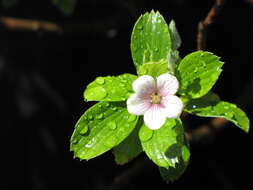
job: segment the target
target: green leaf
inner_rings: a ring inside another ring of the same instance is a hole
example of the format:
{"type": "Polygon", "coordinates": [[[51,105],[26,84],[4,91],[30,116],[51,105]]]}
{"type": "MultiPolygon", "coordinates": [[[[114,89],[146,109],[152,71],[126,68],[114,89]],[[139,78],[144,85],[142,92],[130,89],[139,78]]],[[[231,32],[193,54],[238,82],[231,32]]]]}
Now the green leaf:
{"type": "Polygon", "coordinates": [[[143,149],[149,158],[156,164],[160,167],[168,168],[171,167],[175,167],[176,163],[179,162],[179,159],[181,155],[181,149],[182,145],[184,142],[184,132],[182,124],[180,119],[167,119],[166,123],[159,129],[157,130],[152,130],[150,129],[144,124],[141,128],[139,132],[139,138],[140,138],[143,149]]]}
{"type": "Polygon", "coordinates": [[[76,2],[78,1],[74,0],[52,0],[52,3],[58,7],[66,16],[67,14],[67,16],[72,14],[75,8],[76,2]]]}
{"type": "Polygon", "coordinates": [[[167,73],[169,72],[168,63],[164,61],[163,62],[157,63],[146,63],[140,66],[138,70],[138,75],[149,75],[155,78],[156,77],[157,77],[162,74],[167,73]]]}
{"type": "Polygon", "coordinates": [[[75,157],[87,160],[98,156],[116,146],[119,144],[132,132],[136,125],[138,120],[138,116],[130,115],[125,107],[125,104],[119,103],[115,103],[101,102],[96,104],[85,112],[83,116],[80,118],[75,127],[75,130],[71,138],[71,145],[70,149],[74,152],[75,157]]]}
{"type": "Polygon", "coordinates": [[[142,149],[140,141],[138,137],[138,133],[143,123],[143,120],[140,119],[138,123],[132,133],[123,141],[117,146],[113,149],[113,151],[115,158],[116,163],[122,165],[130,161],[139,155],[142,151],[142,149]]]}
{"type": "Polygon", "coordinates": [[[161,177],[168,183],[168,182],[172,182],[178,179],[182,176],[186,169],[188,165],[190,157],[190,151],[188,145],[183,145],[181,149],[181,158],[180,156],[179,160],[178,164],[177,162],[175,167],[169,167],[168,169],[160,167],[159,169],[161,177]]]}
{"type": "Polygon", "coordinates": [[[179,52],[176,50],[172,50],[172,48],[169,52],[168,57],[168,66],[171,74],[172,73],[174,76],[175,70],[178,64],[181,60],[180,55],[179,57],[179,52]]]}
{"type": "Polygon", "coordinates": [[[219,57],[216,56],[209,52],[198,51],[188,55],[184,58],[182,60],[179,65],[177,69],[177,75],[180,82],[180,86],[179,93],[180,95],[185,96],[192,98],[198,98],[208,93],[213,86],[217,80],[222,70],[221,68],[223,64],[223,62],[219,61],[219,57]]]}
{"type": "Polygon", "coordinates": [[[3,7],[7,9],[12,7],[16,5],[18,2],[18,0],[2,0],[2,2],[1,2],[3,7]]]}
{"type": "Polygon", "coordinates": [[[88,101],[125,101],[131,94],[133,92],[132,87],[132,83],[137,77],[137,76],[130,74],[123,74],[116,77],[114,76],[101,77],[97,77],[96,80],[89,84],[84,92],[84,98],[88,101]]]}
{"type": "Polygon", "coordinates": [[[176,25],[174,21],[175,20],[172,20],[169,25],[170,33],[171,31],[172,41],[172,47],[175,51],[176,50],[180,47],[182,42],[179,34],[177,30],[176,25]]]}
{"type": "Polygon", "coordinates": [[[134,27],[131,38],[131,50],[134,63],[137,69],[141,65],[148,62],[159,62],[162,60],[167,60],[168,52],[172,48],[172,44],[168,25],[160,13],[158,12],[151,11],[151,13],[146,13],[139,18],[134,27]]]}
{"type": "Polygon", "coordinates": [[[239,108],[234,104],[222,101],[219,101],[219,98],[215,95],[213,94],[209,94],[199,99],[193,99],[188,102],[185,108],[185,111],[190,113],[193,114],[204,117],[219,117],[227,119],[246,132],[250,131],[249,130],[249,120],[246,114],[239,108]]]}

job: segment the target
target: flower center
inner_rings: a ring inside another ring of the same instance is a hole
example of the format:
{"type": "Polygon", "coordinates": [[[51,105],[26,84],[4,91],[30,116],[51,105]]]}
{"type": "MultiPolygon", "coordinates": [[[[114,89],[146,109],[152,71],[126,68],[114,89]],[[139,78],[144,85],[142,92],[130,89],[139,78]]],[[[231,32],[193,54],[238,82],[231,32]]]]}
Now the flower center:
{"type": "Polygon", "coordinates": [[[153,92],[150,96],[152,105],[153,104],[160,104],[162,99],[162,95],[161,97],[156,91],[154,94],[153,92]]]}

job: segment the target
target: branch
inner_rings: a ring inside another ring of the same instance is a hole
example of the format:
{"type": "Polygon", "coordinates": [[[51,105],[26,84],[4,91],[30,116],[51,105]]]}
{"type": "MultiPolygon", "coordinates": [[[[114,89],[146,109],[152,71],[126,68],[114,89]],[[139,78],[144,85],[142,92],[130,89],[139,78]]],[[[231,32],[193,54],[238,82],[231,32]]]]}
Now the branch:
{"type": "Polygon", "coordinates": [[[27,19],[23,19],[7,17],[1,17],[0,19],[0,23],[4,25],[7,28],[11,30],[21,30],[38,31],[42,31],[53,32],[62,33],[63,31],[62,27],[57,24],[50,22],[44,21],[40,21],[27,19]]]}
{"type": "Polygon", "coordinates": [[[215,3],[208,13],[206,17],[203,21],[200,21],[198,25],[197,42],[197,50],[203,50],[205,49],[206,41],[206,36],[207,28],[212,24],[219,13],[225,2],[225,0],[216,0],[215,3]]]}

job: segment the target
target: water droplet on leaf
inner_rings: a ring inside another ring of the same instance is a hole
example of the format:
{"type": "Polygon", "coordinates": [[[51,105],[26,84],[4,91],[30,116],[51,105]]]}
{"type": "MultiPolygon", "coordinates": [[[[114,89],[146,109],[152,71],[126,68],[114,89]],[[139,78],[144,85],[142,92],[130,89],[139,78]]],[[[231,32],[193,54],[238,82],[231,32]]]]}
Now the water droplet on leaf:
{"type": "Polygon", "coordinates": [[[107,96],[107,92],[106,91],[103,87],[99,86],[98,87],[92,88],[86,90],[84,96],[85,94],[85,97],[89,100],[100,100],[106,97],[107,96]]]}
{"type": "Polygon", "coordinates": [[[113,136],[109,136],[106,140],[105,138],[104,145],[109,147],[110,147],[110,148],[115,146],[118,142],[118,140],[116,136],[112,135],[113,136]]]}
{"type": "Polygon", "coordinates": [[[131,122],[135,121],[137,117],[134,115],[130,115],[127,121],[130,122],[131,122]]]}
{"type": "Polygon", "coordinates": [[[89,128],[88,127],[86,124],[81,130],[79,133],[82,135],[86,134],[87,133],[89,128]]]}
{"type": "Polygon", "coordinates": [[[71,141],[73,144],[76,144],[78,141],[76,138],[71,141]]]}
{"type": "Polygon", "coordinates": [[[117,126],[116,122],[112,121],[107,124],[107,125],[110,129],[114,130],[118,127],[117,126]]]}
{"type": "Polygon", "coordinates": [[[91,116],[90,114],[88,117],[89,120],[92,120],[93,118],[92,114],[91,116]]]}
{"type": "Polygon", "coordinates": [[[105,81],[103,77],[97,77],[95,81],[97,81],[95,82],[101,85],[105,83],[105,81]]]}
{"type": "Polygon", "coordinates": [[[229,118],[231,118],[235,115],[231,112],[228,112],[224,114],[229,118]]]}
{"type": "Polygon", "coordinates": [[[192,105],[192,107],[194,110],[197,106],[196,105],[192,105]]]}
{"type": "Polygon", "coordinates": [[[120,84],[121,87],[125,87],[125,84],[121,83],[120,84]]]}
{"type": "Polygon", "coordinates": [[[137,28],[138,30],[142,30],[143,28],[143,26],[142,25],[138,25],[137,28]]]}
{"type": "Polygon", "coordinates": [[[133,46],[133,51],[136,52],[138,50],[136,46],[133,46]]]}
{"type": "Polygon", "coordinates": [[[104,114],[102,113],[98,115],[97,114],[96,119],[102,119],[104,116],[104,114]]]}
{"type": "Polygon", "coordinates": [[[87,148],[91,148],[96,142],[95,138],[93,138],[84,146],[87,148]]]}
{"type": "Polygon", "coordinates": [[[147,141],[151,139],[153,135],[153,130],[150,129],[146,126],[144,126],[140,129],[139,134],[140,140],[144,142],[147,141]]]}
{"type": "Polygon", "coordinates": [[[113,107],[112,110],[115,111],[117,110],[117,107],[113,107]]]}
{"type": "Polygon", "coordinates": [[[159,166],[168,167],[168,163],[165,159],[160,156],[160,158],[158,155],[157,159],[157,163],[158,161],[159,166]]]}

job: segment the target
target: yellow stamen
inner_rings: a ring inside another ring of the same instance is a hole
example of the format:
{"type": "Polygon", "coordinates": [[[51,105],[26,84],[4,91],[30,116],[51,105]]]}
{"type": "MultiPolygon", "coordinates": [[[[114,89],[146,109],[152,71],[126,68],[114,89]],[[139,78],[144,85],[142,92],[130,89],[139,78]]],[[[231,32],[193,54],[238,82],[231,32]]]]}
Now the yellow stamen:
{"type": "Polygon", "coordinates": [[[151,99],[151,103],[154,104],[160,104],[162,99],[162,95],[161,97],[158,93],[153,93],[150,95],[151,99]]]}

